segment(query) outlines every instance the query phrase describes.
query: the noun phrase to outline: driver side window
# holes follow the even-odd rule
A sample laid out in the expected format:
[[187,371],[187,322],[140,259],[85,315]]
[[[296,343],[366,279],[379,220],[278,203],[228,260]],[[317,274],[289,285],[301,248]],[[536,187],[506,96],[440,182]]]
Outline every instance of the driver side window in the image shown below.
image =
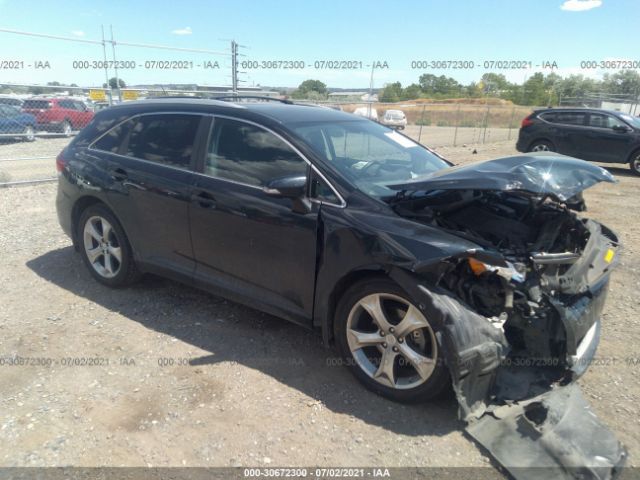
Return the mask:
[[205,173],[210,176],[233,181],[254,186],[263,187],[275,179],[292,176],[302,176],[307,174],[307,164],[295,151],[279,138],[270,132],[248,123],[224,118],[215,118],[209,141],[205,165]]

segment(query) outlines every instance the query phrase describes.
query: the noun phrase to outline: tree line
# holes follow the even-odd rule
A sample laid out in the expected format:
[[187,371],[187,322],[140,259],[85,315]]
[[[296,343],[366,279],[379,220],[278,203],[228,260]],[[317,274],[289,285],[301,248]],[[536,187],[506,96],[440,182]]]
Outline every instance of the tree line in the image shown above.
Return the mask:
[[562,98],[581,98],[590,93],[614,95],[625,95],[637,99],[640,94],[640,74],[634,70],[622,70],[615,73],[607,73],[599,80],[575,74],[563,77],[555,73],[544,74],[539,72],[532,75],[521,84],[509,82],[503,74],[491,73],[484,74],[479,81],[463,85],[453,78],[442,75],[424,74],[420,76],[417,83],[413,83],[405,87],[399,82],[388,83],[380,92],[379,97],[380,102],[394,102],[424,98],[436,99],[493,97],[505,99],[519,105],[558,105]]

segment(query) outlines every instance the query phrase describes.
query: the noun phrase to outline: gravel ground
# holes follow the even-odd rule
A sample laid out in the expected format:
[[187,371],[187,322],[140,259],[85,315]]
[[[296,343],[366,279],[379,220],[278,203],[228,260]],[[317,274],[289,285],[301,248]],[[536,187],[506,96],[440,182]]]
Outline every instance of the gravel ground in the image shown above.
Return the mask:
[[[367,466],[489,466],[493,462],[462,433],[463,424],[456,419],[456,401],[450,396],[431,404],[412,406],[397,405],[367,392],[341,367],[331,366],[335,353],[322,347],[320,338],[296,325],[154,276],[131,288],[114,291],[95,283],[57,224],[54,201],[56,184],[42,185],[0,189],[0,249],[3,253],[0,269],[0,356],[4,362],[0,369],[0,466],[248,466]],[[640,341],[639,296],[640,278],[638,209],[640,178],[632,177],[627,167],[611,168],[621,183],[597,186],[585,193],[590,215],[617,230],[625,245],[621,265],[614,275],[605,314],[598,360],[580,382],[594,409],[628,447],[631,465],[640,466],[640,364],[633,364]],[[455,162],[472,161],[514,153],[512,141],[476,147],[442,148],[438,150]],[[29,365],[7,365],[7,357],[30,358]],[[37,140],[48,148],[59,139]]]
[[30,143],[4,140],[0,141],[0,182],[11,182],[55,177],[55,158],[69,142],[69,138],[59,137],[42,137]]

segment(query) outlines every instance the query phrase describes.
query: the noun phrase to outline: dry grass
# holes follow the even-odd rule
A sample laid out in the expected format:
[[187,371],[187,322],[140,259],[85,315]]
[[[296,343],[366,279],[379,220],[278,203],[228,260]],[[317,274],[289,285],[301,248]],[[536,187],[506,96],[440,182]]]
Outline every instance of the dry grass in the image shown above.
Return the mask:
[[[488,103],[470,102],[470,100],[486,100],[484,99],[455,99],[433,103],[427,99],[420,99],[411,101],[392,103],[377,103],[371,104],[381,117],[387,109],[398,109],[404,112],[409,124],[440,126],[481,127],[486,126],[496,128],[514,128],[520,125],[521,120],[532,112],[534,107],[514,105],[510,102],[499,99],[487,99]],[[357,108],[367,104],[352,103],[341,105],[343,110],[352,113]]]

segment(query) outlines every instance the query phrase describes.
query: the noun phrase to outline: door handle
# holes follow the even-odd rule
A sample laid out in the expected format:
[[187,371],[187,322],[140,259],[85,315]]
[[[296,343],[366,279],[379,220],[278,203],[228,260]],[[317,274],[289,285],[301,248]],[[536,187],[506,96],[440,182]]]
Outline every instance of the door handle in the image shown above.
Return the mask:
[[122,168],[113,169],[110,173],[112,179],[119,182],[123,182],[127,180],[128,176],[127,172],[123,169]]
[[200,191],[192,196],[192,201],[196,203],[203,208],[216,208],[216,201],[214,197],[210,194],[204,191]]

